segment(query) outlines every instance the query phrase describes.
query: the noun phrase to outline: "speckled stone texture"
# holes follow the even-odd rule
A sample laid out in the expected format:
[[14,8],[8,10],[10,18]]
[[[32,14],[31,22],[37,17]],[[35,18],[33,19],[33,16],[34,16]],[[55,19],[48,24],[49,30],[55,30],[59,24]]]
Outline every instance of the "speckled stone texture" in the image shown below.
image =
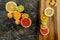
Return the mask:
[[[38,3],[39,1],[38,0],[0,0],[0,32],[2,32],[2,31],[6,33],[4,34],[5,36],[4,37],[0,37],[0,40],[37,40],[37,33],[38,31],[37,31],[39,27],[38,25],[38,15],[40,14],[38,13]],[[14,21],[12,19],[8,19],[6,15],[7,15],[7,13],[5,9],[5,4],[6,4],[6,2],[8,2],[8,1],[13,1],[16,2],[18,5],[21,4],[24,5],[25,8],[24,12],[27,12],[29,14],[32,21],[32,24],[31,27],[26,29],[26,28],[23,28],[22,26],[18,26],[14,24]],[[15,29],[13,30],[13,29]],[[14,31],[15,30],[15,31]]]

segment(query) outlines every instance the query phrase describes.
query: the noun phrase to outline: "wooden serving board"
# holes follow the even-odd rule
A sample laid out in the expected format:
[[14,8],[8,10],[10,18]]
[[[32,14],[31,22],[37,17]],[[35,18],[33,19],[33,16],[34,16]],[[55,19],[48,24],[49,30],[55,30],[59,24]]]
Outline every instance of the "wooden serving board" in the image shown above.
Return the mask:
[[[48,23],[49,33],[47,36],[42,36],[39,32],[39,35],[38,40],[58,40],[57,31],[57,7],[55,7],[53,8],[55,12],[54,11],[54,16],[51,18],[50,18]],[[51,1],[49,0],[40,0],[40,1],[39,5],[40,3],[39,7],[40,11],[39,9],[40,17],[43,12],[45,8],[50,7],[49,2]]]

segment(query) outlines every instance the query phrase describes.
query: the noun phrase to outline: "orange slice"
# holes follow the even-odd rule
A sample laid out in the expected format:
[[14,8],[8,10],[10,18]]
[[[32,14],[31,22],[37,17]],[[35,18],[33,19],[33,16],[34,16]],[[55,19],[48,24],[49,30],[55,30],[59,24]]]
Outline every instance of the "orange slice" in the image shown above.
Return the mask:
[[15,20],[15,24],[18,25],[20,24],[20,20]]
[[49,17],[48,17],[43,14],[41,14],[41,20],[44,21],[48,21]]
[[13,16],[13,14],[12,13],[8,13],[7,16],[8,18],[12,18]]
[[14,11],[13,16],[14,14],[14,19],[17,20],[19,20],[21,17],[21,13],[20,13],[16,11]]
[[17,9],[17,4],[15,2],[11,1],[9,2],[7,2],[6,5],[6,11],[11,12],[18,10]]
[[23,15],[22,13],[22,18],[28,18],[30,16],[26,13],[24,13]]

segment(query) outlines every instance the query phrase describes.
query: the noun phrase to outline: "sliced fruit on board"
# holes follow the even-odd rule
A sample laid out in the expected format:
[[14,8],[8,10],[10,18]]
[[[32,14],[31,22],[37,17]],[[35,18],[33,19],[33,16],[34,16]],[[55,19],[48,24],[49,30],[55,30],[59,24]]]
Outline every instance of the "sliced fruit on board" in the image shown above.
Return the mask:
[[14,19],[17,20],[19,20],[21,17],[21,13],[17,11],[14,11],[13,16],[14,14]]
[[49,17],[53,16],[54,14],[54,9],[50,7],[49,7],[44,10],[44,14]]
[[46,29],[47,27],[47,25],[41,24],[40,28],[41,26],[41,29]]
[[22,13],[22,18],[28,18],[29,16],[29,14],[25,13],[23,15]]
[[18,25],[20,24],[20,20],[15,20],[15,24]]
[[41,14],[41,21],[48,21],[49,17],[45,16],[45,14]]
[[11,1],[10,1],[6,3],[5,8],[6,6],[6,11],[11,12],[18,10],[17,9],[17,4],[15,2]]
[[42,21],[40,22],[44,25],[47,25],[48,22],[44,21]]
[[48,35],[49,31],[49,29],[47,28],[45,29],[40,29],[40,33],[45,36]]
[[13,14],[11,13],[7,13],[7,17],[11,19],[12,17],[13,19]]
[[29,28],[31,26],[32,22],[30,18],[22,18],[21,21],[21,25],[25,28]]
[[24,6],[23,5],[19,5],[17,8],[17,11],[22,12],[24,11]]

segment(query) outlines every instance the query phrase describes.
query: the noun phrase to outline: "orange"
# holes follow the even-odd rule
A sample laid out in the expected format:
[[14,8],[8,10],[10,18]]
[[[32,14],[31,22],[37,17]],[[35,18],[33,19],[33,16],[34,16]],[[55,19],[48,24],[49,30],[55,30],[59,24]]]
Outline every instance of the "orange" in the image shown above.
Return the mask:
[[13,16],[14,14],[14,19],[17,20],[19,20],[21,17],[21,13],[17,11],[14,11]]
[[41,21],[48,21],[49,17],[48,17],[43,14],[41,14]]
[[20,20],[15,20],[15,24],[18,25],[20,24]]
[[7,16],[8,18],[12,18],[13,16],[13,14],[12,13],[8,13]]

